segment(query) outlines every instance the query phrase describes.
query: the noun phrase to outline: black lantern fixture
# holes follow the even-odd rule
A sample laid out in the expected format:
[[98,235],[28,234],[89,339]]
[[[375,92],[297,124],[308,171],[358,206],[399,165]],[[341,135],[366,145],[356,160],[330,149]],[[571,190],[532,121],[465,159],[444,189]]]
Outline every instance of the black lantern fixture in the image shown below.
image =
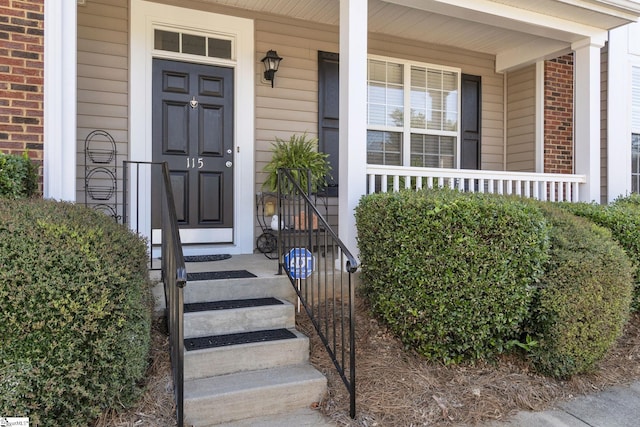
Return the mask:
[[280,62],[283,58],[279,57],[276,51],[273,50],[269,50],[266,55],[261,61],[263,62],[265,68],[264,75],[265,80],[271,81],[272,89],[274,86],[275,74],[278,70]]

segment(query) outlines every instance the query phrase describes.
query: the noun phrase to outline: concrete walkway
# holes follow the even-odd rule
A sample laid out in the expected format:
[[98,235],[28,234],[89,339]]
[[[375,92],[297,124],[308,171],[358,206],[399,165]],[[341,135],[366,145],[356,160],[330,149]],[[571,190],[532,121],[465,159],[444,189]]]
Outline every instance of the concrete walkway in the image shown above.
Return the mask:
[[540,412],[520,412],[508,421],[482,424],[483,427],[636,427],[640,426],[640,382],[636,382],[628,386],[613,387],[604,391],[590,395],[579,397],[559,404],[554,408]]

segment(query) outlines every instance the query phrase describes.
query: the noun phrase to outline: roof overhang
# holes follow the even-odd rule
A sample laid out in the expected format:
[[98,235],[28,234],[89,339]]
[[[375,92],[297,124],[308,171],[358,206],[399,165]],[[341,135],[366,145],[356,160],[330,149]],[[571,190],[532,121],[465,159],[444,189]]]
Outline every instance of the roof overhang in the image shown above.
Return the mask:
[[487,53],[493,53],[496,57],[496,71],[501,72],[527,65],[543,59],[555,57],[570,50],[573,44],[587,40],[596,45],[603,45],[607,39],[609,30],[638,20],[640,16],[640,2],[629,0],[538,0],[534,2],[526,0],[380,0],[384,2],[456,19],[483,26],[485,31],[494,31],[497,40],[499,32],[505,35],[509,33],[518,34],[519,38],[503,39],[502,43],[491,46],[487,43]]
[[[555,57],[572,50],[573,45],[587,43],[601,46],[607,39],[609,30],[636,21],[640,18],[640,0],[368,0],[368,33],[395,37],[437,45],[442,45],[495,56],[496,71],[501,72],[512,70],[541,60]],[[227,7],[246,9],[261,13],[284,16],[322,24],[338,26],[340,0],[198,0],[203,2],[214,3]]]

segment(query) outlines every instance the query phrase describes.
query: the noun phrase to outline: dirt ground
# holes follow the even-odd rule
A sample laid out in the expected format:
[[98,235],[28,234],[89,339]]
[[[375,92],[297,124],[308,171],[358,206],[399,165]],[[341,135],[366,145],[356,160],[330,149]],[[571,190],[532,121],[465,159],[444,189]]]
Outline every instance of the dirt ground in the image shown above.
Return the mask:
[[[320,341],[312,331],[311,324],[303,313],[297,316],[298,327],[311,338],[311,362],[328,377],[329,392],[319,409],[340,426],[372,427],[377,426],[462,426],[477,425],[490,420],[505,419],[519,410],[540,410],[550,407],[556,402],[640,379],[640,316],[636,314],[631,319],[621,340],[594,373],[575,377],[568,381],[553,380],[536,374],[518,357],[506,356],[491,364],[447,366],[427,361],[419,355],[404,350],[402,344],[374,319],[370,316],[364,303],[359,298],[356,305],[357,375],[357,415],[355,420],[349,419],[348,394]],[[174,427],[175,421],[167,337],[162,321],[157,321],[153,328],[153,347],[143,396],[136,408],[107,411],[93,427]]]

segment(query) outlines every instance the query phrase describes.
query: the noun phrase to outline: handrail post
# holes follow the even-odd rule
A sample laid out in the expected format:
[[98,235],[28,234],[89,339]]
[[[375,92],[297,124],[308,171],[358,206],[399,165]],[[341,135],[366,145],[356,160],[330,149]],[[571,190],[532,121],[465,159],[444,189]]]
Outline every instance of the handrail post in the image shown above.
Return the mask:
[[[161,187],[161,208],[159,213],[161,217],[161,271],[165,294],[166,312],[169,333],[170,351],[173,375],[174,393],[176,404],[176,417],[178,427],[184,427],[184,306],[183,289],[187,281],[187,276],[177,221],[177,217],[168,166],[166,162],[125,161],[123,168],[124,173],[123,204],[123,218],[127,225],[127,198],[129,165],[136,165],[136,227],[139,232],[140,166],[145,165],[151,168],[150,173],[156,167],[161,167],[162,180],[158,183]],[[153,269],[153,242],[151,238],[150,247],[150,263],[149,268]],[[153,226],[150,233],[153,235]]]

